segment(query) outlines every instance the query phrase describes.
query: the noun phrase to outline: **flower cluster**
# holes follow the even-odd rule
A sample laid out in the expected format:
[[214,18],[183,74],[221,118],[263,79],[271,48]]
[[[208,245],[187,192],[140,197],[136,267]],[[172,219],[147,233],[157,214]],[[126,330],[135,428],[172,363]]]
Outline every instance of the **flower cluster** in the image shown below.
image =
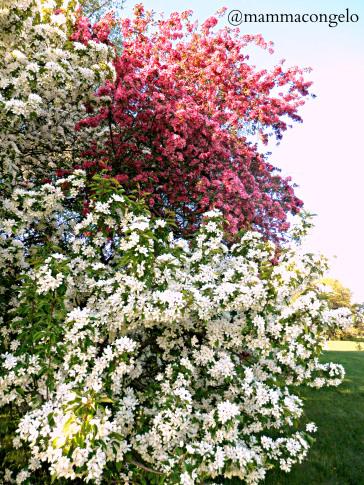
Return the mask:
[[75,163],[83,146],[90,144],[87,133],[75,133],[74,124],[85,116],[85,105],[93,99],[96,88],[114,76],[114,68],[111,62],[114,54],[113,48],[96,38],[90,41],[87,46],[80,42],[70,40],[78,18],[76,2],[68,0],[25,0],[19,1],[5,0],[1,2],[0,15],[0,165],[2,174],[10,174],[13,178],[19,170],[26,174],[30,174],[37,170],[46,175],[47,169],[60,165],[64,168]]
[[155,483],[167,477],[167,483],[191,484],[209,480],[224,484],[224,478],[237,477],[249,484],[257,484],[275,466],[287,471],[306,456],[315,425],[304,421],[303,402],[296,391],[301,384],[316,387],[339,384],[344,374],[343,367],[318,361],[328,331],[351,322],[348,310],[330,310],[311,285],[325,270],[325,261],[311,254],[301,254],[296,246],[283,246],[277,256],[276,247],[257,232],[243,232],[233,246],[227,245],[220,211],[207,212],[193,240],[175,237],[168,222],[151,216],[142,201],[127,196],[115,178],[95,177],[90,181],[86,173],[78,169],[72,174],[35,187],[19,188],[1,200],[0,257],[2,268],[1,290],[3,327],[0,354],[0,405],[17,411],[17,426],[13,436],[13,447],[24,450],[24,463],[10,465],[4,472],[3,481],[29,484],[48,483],[48,477],[97,483]]

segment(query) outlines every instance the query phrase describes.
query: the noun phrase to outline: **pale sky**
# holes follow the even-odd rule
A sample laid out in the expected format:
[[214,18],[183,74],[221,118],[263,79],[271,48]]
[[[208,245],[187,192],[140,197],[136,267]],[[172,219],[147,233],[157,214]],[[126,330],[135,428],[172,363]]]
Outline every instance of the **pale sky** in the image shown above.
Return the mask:
[[[144,5],[149,9],[167,14],[173,11],[192,9],[197,19],[202,21],[224,5],[230,10],[237,9],[247,13],[345,13],[346,8],[359,15],[358,23],[341,23],[331,28],[325,23],[309,24],[256,23],[244,24],[240,27],[242,33],[262,33],[266,40],[274,41],[276,53],[272,60],[268,54],[251,57],[251,62],[260,66],[285,57],[287,66],[313,67],[310,77],[314,83],[312,91],[317,95],[317,99],[309,99],[301,112],[304,124],[296,124],[285,134],[280,146],[270,146],[272,164],[282,169],[284,175],[290,175],[299,186],[296,190],[297,195],[303,199],[306,210],[317,214],[315,221],[316,225],[306,243],[308,249],[323,253],[331,259],[331,275],[353,291],[353,301],[364,302],[364,220],[362,212],[364,208],[364,158],[363,154],[364,78],[364,0],[322,0],[318,2],[311,0],[280,0],[276,1],[230,0],[226,1],[212,0],[195,1],[189,0],[144,0]],[[123,15],[129,15],[135,2],[127,0]]]

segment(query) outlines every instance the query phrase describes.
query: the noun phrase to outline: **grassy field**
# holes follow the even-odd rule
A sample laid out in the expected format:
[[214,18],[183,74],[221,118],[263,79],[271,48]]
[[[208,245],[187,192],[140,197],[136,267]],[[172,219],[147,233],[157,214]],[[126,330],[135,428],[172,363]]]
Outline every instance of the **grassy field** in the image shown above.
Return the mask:
[[[317,440],[312,447],[305,463],[295,466],[290,474],[274,472],[267,476],[265,485],[364,485],[364,351],[358,350],[358,342],[341,341],[343,342],[329,342],[328,349],[324,354],[323,361],[331,361],[342,364],[346,370],[346,377],[344,383],[337,388],[330,388],[318,390],[305,390],[303,396],[306,402],[306,411],[308,418],[316,423],[319,429],[316,436]],[[364,349],[364,341],[359,348]]]

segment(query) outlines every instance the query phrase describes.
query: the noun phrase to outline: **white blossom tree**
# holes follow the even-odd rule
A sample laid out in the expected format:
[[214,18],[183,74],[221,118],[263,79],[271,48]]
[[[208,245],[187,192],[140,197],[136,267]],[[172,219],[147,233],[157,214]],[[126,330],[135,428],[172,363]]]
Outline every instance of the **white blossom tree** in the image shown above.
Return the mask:
[[[236,476],[248,483],[258,483],[270,467],[277,466],[287,471],[306,456],[308,448],[308,433],[314,426],[304,427],[303,403],[294,391],[296,386],[339,385],[344,369],[336,364],[320,364],[318,359],[328,330],[348,324],[351,313],[346,309],[330,310],[314,291],[304,291],[324,270],[322,260],[312,255],[299,255],[294,247],[281,250],[278,263],[272,262],[276,248],[257,233],[246,232],[238,243],[228,248],[223,241],[222,222],[219,213],[207,213],[205,223],[193,241],[176,240],[165,221],[151,219],[142,203],[128,199],[112,179],[95,178],[90,183],[83,172],[77,171],[68,177],[30,189],[16,189],[10,199],[3,200],[1,257],[5,275],[8,267],[19,267],[16,283],[8,292],[9,307],[4,317],[0,388],[0,403],[17,410],[20,419],[13,446],[29,449],[29,461],[20,476],[32,483],[32,475],[47,470],[53,478],[80,479],[97,483],[138,481],[143,474],[168,478],[168,483],[196,483]],[[89,187],[93,194],[88,213],[82,216],[82,200]],[[28,239],[29,233],[43,234],[45,227],[48,235],[40,244]]]
[[74,0],[23,0],[17,1],[3,0],[0,10],[0,149],[1,174],[3,178],[7,173],[13,176],[21,170],[23,176],[39,171],[45,176],[49,168],[60,167],[65,168],[76,162],[88,134],[76,132],[73,127],[85,114],[85,107],[88,102],[103,102],[94,95],[96,89],[108,77],[112,77],[114,70],[112,64],[113,49],[103,43],[91,39],[87,46],[79,42],[71,42],[70,37],[75,20],[78,6]]

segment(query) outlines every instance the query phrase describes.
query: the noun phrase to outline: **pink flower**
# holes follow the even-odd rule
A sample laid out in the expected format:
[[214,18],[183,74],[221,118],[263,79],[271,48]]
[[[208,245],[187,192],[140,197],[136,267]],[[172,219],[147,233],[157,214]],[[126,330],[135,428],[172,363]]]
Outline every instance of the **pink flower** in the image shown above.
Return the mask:
[[[174,13],[168,18],[161,20],[152,30],[153,16],[139,3],[135,8],[133,19],[122,19],[123,51],[115,60],[116,79],[114,83],[108,82],[97,90],[97,96],[109,96],[112,100],[110,106],[100,108],[78,123],[76,129],[104,126],[111,137],[104,146],[95,142],[87,154],[84,167],[92,172],[104,167],[128,190],[136,190],[148,194],[150,207],[155,214],[163,217],[166,209],[175,211],[180,233],[195,231],[201,222],[201,213],[213,207],[221,208],[227,221],[226,230],[235,234],[240,228],[254,228],[277,242],[288,228],[287,213],[297,213],[303,204],[295,195],[290,179],[284,179],[243,133],[249,128],[255,128],[265,144],[271,134],[280,140],[287,127],[287,120],[300,121],[298,111],[311,84],[303,79],[303,71],[297,68],[284,70],[281,64],[270,71],[259,71],[249,63],[246,47],[252,42],[267,50],[272,47],[259,35],[237,35],[224,28],[212,34],[211,29],[217,25],[217,17],[211,17],[204,22],[199,30],[190,21],[190,12]],[[85,42],[91,38],[107,43],[113,17],[108,16],[92,27],[87,19],[79,17],[74,37]]]

